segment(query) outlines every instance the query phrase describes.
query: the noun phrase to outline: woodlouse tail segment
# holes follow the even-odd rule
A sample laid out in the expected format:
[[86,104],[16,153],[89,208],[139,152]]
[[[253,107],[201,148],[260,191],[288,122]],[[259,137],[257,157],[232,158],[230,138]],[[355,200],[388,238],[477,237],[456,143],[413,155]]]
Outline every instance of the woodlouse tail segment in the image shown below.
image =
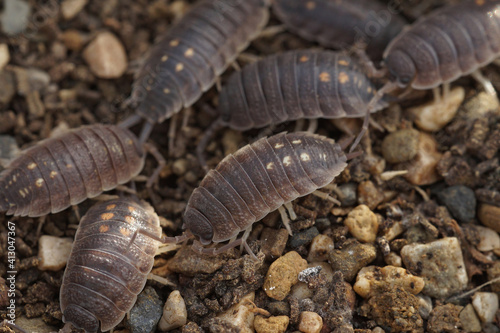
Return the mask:
[[197,146],[196,151],[197,157],[201,167],[208,173],[208,168],[204,154],[205,148],[207,147],[208,143],[215,133],[224,126],[224,122],[220,118],[214,122],[206,129],[204,134]]
[[4,319],[3,323],[2,321],[2,326],[7,327],[9,327],[15,330],[16,331],[24,333],[29,333],[22,328],[15,324],[10,322],[6,319]]
[[367,106],[362,128],[356,139],[348,152],[352,152],[357,146],[368,129],[371,111],[376,108],[377,104],[384,96],[386,94],[398,88],[399,87],[397,83],[389,81],[383,86],[377,92],[370,101]]

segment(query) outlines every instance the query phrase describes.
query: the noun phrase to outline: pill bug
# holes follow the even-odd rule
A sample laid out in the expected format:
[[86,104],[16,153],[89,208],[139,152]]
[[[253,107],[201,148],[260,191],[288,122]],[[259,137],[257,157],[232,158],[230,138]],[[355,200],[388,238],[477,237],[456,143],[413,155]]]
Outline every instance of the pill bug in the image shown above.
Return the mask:
[[[344,154],[345,145],[339,144],[328,138],[306,132],[284,133],[261,139],[240,149],[235,153],[224,158],[215,169],[209,171],[200,184],[193,192],[189,200],[183,217],[184,221],[183,228],[188,230],[192,235],[197,236],[203,245],[222,242],[235,238],[242,231],[249,232],[253,223],[261,219],[270,212],[275,210],[299,197],[309,194],[331,183],[347,165],[346,161],[351,157]],[[234,246],[234,241],[223,248]],[[215,249],[204,249],[210,251]]]
[[[233,73],[221,91],[219,98],[218,112],[220,116],[205,133],[197,148],[197,154],[202,166],[206,165],[203,152],[209,140],[217,129],[224,126],[241,131],[304,118],[310,119],[323,118],[364,117],[367,112],[367,106],[377,92],[377,87],[369,79],[354,60],[345,54],[330,51],[294,50],[270,56],[244,67],[241,71]],[[369,111],[374,112],[386,107],[388,102],[381,98]]]
[[348,49],[359,42],[366,43],[366,52],[375,60],[380,60],[383,52],[388,43],[402,30],[407,21],[397,14],[396,9],[373,0],[275,0],[273,4],[273,10],[276,15],[286,26],[289,30],[307,40],[317,42],[323,46],[336,49]]
[[[199,3],[168,31],[161,41],[154,46],[134,82],[130,101],[137,105],[136,114],[123,122],[129,125],[139,122],[141,118],[147,119],[144,132],[150,131],[152,124],[166,120],[183,108],[191,106],[201,95],[213,85],[216,79],[236,58],[239,52],[246,48],[251,40],[255,38],[266,24],[269,16],[268,0],[204,0]],[[141,138],[147,135],[141,133]]]
[[151,206],[145,202],[138,202],[129,198],[121,198],[115,200],[99,203],[90,208],[80,222],[73,246],[63,278],[60,293],[60,303],[64,322],[89,332],[108,331],[117,325],[134,304],[139,293],[143,289],[154,262],[154,258],[159,242],[153,238],[135,233],[140,229],[159,238],[161,234],[159,219]]
[[389,45],[384,53],[384,61],[392,80],[400,86],[409,86],[416,89],[429,89],[454,80],[461,76],[467,75],[492,61],[500,56],[500,1],[484,0],[468,0],[436,10],[418,21],[408,29],[399,34]]
[[95,124],[74,129],[58,137],[46,139],[25,151],[17,158],[13,160],[7,168],[0,173],[0,211],[10,215],[34,217],[59,212],[88,198],[94,197],[121,184],[128,182],[142,170],[145,159],[145,153],[133,133],[126,129],[113,125]]

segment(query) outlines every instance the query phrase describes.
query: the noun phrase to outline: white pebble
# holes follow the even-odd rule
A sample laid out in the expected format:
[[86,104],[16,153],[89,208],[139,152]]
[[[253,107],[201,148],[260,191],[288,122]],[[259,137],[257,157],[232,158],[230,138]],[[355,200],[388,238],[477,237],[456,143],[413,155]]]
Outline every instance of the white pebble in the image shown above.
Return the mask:
[[69,20],[73,18],[84,8],[88,1],[89,0],[66,0],[61,3],[61,13],[65,20]]
[[307,259],[308,262],[325,261],[328,259],[328,255],[334,248],[334,243],[331,237],[321,234],[314,237],[311,243],[310,250]]
[[373,243],[375,240],[377,235],[379,224],[377,216],[372,212],[368,206],[364,205],[359,205],[352,210],[348,215],[344,222],[347,227],[352,235],[358,240],[362,242],[369,243]]
[[124,47],[118,38],[113,34],[109,32],[100,32],[95,38],[85,49],[83,52],[83,57],[89,65],[91,71],[100,78],[108,79],[112,79],[121,77],[127,68],[127,57]]
[[254,322],[254,312],[250,311],[254,308],[247,300],[254,301],[255,297],[255,293],[251,292],[243,297],[240,302],[234,305],[230,308],[216,317],[226,321],[240,329],[240,333],[254,333],[254,328],[253,324]]
[[479,320],[472,304],[469,304],[460,312],[459,317],[462,324],[462,328],[467,332],[481,332],[482,329],[480,320]]
[[472,303],[480,320],[484,323],[489,323],[493,321],[496,313],[499,308],[499,299],[497,293],[487,292],[476,292],[472,297]]
[[500,237],[497,232],[489,228],[484,227],[480,226],[475,226],[480,238],[477,248],[480,251],[491,251],[500,248]]
[[420,307],[419,308],[419,313],[423,319],[428,319],[429,316],[433,309],[433,305],[432,300],[429,296],[421,294],[418,294],[417,296],[419,300]]
[[169,331],[176,328],[183,326],[187,323],[187,312],[185,303],[179,291],[175,289],[169,296],[165,304],[163,311],[163,315],[159,323],[159,327],[161,331]]
[[10,56],[9,51],[7,44],[0,44],[0,70],[1,70],[7,65],[10,60]]
[[317,313],[308,311],[305,311],[300,314],[298,328],[301,332],[308,333],[319,333],[323,327],[323,323],[322,319]]
[[58,271],[65,267],[71,251],[73,240],[70,238],[61,238],[53,236],[46,235],[42,235],[39,240],[39,255],[40,260],[38,268],[42,270]]

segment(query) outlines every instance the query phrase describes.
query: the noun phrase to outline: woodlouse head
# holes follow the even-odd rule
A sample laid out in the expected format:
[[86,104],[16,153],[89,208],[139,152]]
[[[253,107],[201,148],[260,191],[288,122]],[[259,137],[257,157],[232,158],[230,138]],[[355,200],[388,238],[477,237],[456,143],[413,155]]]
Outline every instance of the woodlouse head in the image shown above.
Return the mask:
[[385,59],[385,63],[391,76],[396,82],[400,87],[404,87],[408,86],[412,82],[416,75],[416,69],[415,65],[413,61],[405,52],[399,50],[395,50],[397,51],[390,52]]
[[214,230],[212,225],[205,216],[202,215],[198,210],[188,207],[184,215],[184,220],[183,229],[186,229],[195,236],[197,236],[202,245],[207,245],[211,243],[214,235]]
[[79,329],[84,329],[86,333],[93,333],[99,331],[99,322],[97,318],[91,313],[85,309],[79,306],[74,304],[70,304],[64,309],[63,314],[63,322],[69,322],[75,327]]

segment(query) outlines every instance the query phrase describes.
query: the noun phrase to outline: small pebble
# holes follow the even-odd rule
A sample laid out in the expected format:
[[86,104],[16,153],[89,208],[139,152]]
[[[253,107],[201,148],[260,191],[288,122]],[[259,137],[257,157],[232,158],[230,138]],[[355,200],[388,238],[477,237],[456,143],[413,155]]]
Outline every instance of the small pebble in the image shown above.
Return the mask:
[[387,265],[389,265],[397,267],[402,267],[402,258],[394,252],[390,252],[388,255],[384,256],[384,260]]
[[302,312],[301,312],[298,325],[298,329],[302,332],[307,333],[319,333],[321,330],[323,326],[323,321],[322,319],[317,313],[308,311],[304,311]]
[[254,328],[257,333],[284,333],[288,327],[289,321],[289,317],[285,316],[280,316],[265,318],[261,316],[256,316],[254,322]]
[[9,52],[8,45],[4,43],[0,44],[0,70],[1,70],[8,64],[10,60],[10,56]]
[[478,215],[478,218],[483,225],[492,229],[496,231],[496,232],[500,232],[500,207],[495,206],[482,203],[484,204],[480,204],[477,215]]
[[472,304],[480,320],[484,323],[489,323],[493,321],[495,317],[495,315],[499,308],[499,299],[497,293],[487,292],[476,292],[472,297]]
[[421,277],[415,276],[406,271],[404,268],[391,266],[386,266],[381,268],[377,266],[367,266],[360,270],[356,278],[356,282],[353,287],[354,291],[363,298],[368,298],[381,291],[398,288],[403,289],[415,295],[419,293],[424,288],[424,281]]
[[355,205],[357,201],[357,185],[354,183],[348,183],[346,184],[340,185],[335,192],[343,207],[347,207]]
[[358,194],[358,200],[359,204],[363,204],[368,206],[372,211],[384,200],[384,195],[382,191],[377,187],[375,185],[372,181],[362,181],[358,186],[357,192]]
[[177,159],[172,165],[172,170],[175,175],[180,176],[184,175],[188,170],[189,168],[189,163],[187,159],[186,159],[180,158],[182,159]]
[[431,132],[440,130],[454,118],[465,97],[465,90],[461,87],[456,87],[450,91],[446,99],[441,98],[441,101],[437,102],[433,100],[423,105],[408,109],[408,112],[414,116],[415,124],[421,129],[425,131]]
[[149,333],[154,331],[163,313],[163,303],[153,288],[148,285],[138,296],[135,304],[131,310],[127,322],[129,328],[131,333]]
[[61,4],[61,11],[62,15],[65,20],[70,20],[76,16],[85,6],[87,4],[88,0],[64,0]]
[[345,242],[342,248],[333,250],[329,255],[329,261],[333,270],[336,271],[341,271],[345,280],[349,282],[353,280],[360,269],[372,262],[376,257],[376,249],[374,245],[370,244],[362,244],[353,239]]
[[451,214],[458,222],[462,223],[466,223],[470,221],[475,217],[476,211],[476,198],[473,190],[468,187],[461,185],[457,185],[446,188],[437,194],[439,201],[447,207]]
[[425,244],[410,244],[403,247],[401,251],[401,255],[406,268],[411,272],[423,278],[425,282],[423,293],[429,296],[437,298],[444,298],[449,297],[463,290],[467,287],[468,278],[459,242],[457,238],[453,237],[445,238]]
[[248,300],[253,302],[255,298],[255,293],[251,292],[243,297],[240,302],[234,305],[227,310],[216,316],[223,320],[232,324],[240,329],[240,333],[254,333],[254,312],[252,312],[253,306]]
[[18,155],[20,151],[16,141],[15,138],[7,135],[0,135],[0,166],[4,167],[5,168],[11,161],[13,159]]
[[109,32],[100,32],[94,39],[85,49],[83,52],[83,57],[89,65],[91,71],[100,78],[109,79],[113,79],[121,77],[127,68],[127,58],[124,47],[119,39],[113,34]]
[[8,35],[15,35],[21,33],[26,29],[28,24],[30,21],[29,17],[31,12],[31,7],[27,1],[19,0],[5,0],[3,4],[3,12],[0,18],[0,20],[3,32]]
[[377,216],[365,205],[359,205],[352,210],[348,215],[348,217],[344,220],[344,224],[348,227],[350,233],[358,240],[365,243],[374,243],[376,238],[379,226],[379,222]]
[[460,313],[459,316],[462,326],[463,329],[467,332],[481,332],[482,328],[481,323],[476,313],[472,304],[468,304]]
[[461,321],[460,323],[459,315],[463,307],[458,305],[448,303],[443,305],[439,303],[431,312],[427,322],[426,332],[431,333],[456,332],[460,332],[456,329],[460,328]]
[[414,129],[403,129],[392,133],[391,133],[385,137],[382,143],[382,153],[385,159],[390,163],[399,163],[408,161],[414,158],[418,151],[419,132]]
[[421,294],[417,295],[417,296],[419,300],[420,307],[419,308],[419,313],[423,319],[428,319],[429,316],[433,309],[433,304],[432,300],[429,296]]
[[[0,89],[0,104],[6,105],[9,104],[12,99],[16,93],[17,89],[16,84],[16,79],[14,74],[10,71],[4,70],[6,71],[0,71],[0,85],[3,89]],[[16,121],[15,117],[7,123],[1,122],[0,125],[0,133],[5,132],[16,125]],[[13,111],[2,111],[0,114],[0,119],[3,120],[2,118]]]
[[326,235],[321,234],[314,237],[311,243],[310,248],[307,259],[308,262],[327,261],[329,252],[334,249],[334,243],[332,238]]
[[83,47],[88,41],[90,37],[87,35],[77,30],[72,29],[68,29],[63,32],[61,36],[62,41],[67,48],[73,51],[80,51]]
[[71,251],[73,240],[70,238],[61,238],[53,236],[46,235],[42,235],[39,239],[39,249],[38,256],[40,259],[38,267],[41,270],[59,271],[65,266],[69,257]]
[[185,303],[183,298],[178,290],[173,290],[175,291],[171,292],[166,302],[163,310],[163,314],[161,318],[158,326],[161,331],[169,331],[176,328],[183,326],[187,323],[187,312]]
[[[492,265],[487,268],[487,271],[488,281],[492,281],[492,280],[500,278],[500,261],[496,260]],[[499,293],[500,291],[500,281],[498,281],[491,284],[491,291]]]
[[421,132],[420,135],[418,148],[418,152],[413,160],[401,165],[409,171],[404,177],[411,183],[415,185],[429,185],[434,183],[440,179],[440,177],[436,171],[436,167],[442,156],[442,155],[437,149],[437,144],[435,140],[431,135]]
[[264,228],[261,234],[260,238],[262,245],[261,250],[265,255],[267,260],[274,260],[282,255],[287,243],[289,235],[286,229]]
[[474,226],[474,227],[478,233],[479,237],[479,242],[477,245],[477,249],[484,252],[489,251],[500,249],[500,237],[497,232],[489,228],[484,227],[480,226]]
[[298,282],[298,274],[303,270],[307,268],[307,261],[303,259],[296,251],[290,251],[272,263],[266,275],[263,288],[267,295],[272,298],[278,300],[283,300],[288,294],[292,286]]
[[484,91],[480,91],[476,96],[474,96],[470,99],[464,104],[464,108],[466,111],[468,118],[473,119],[485,117],[488,112],[495,110],[497,110],[499,106],[499,102],[497,97],[490,94]]
[[291,289],[290,294],[290,295],[296,299],[300,301],[305,299],[309,299],[313,297],[314,293],[314,290],[309,288],[307,283],[298,281]]
[[316,227],[312,227],[307,229],[303,231],[294,233],[290,240],[289,245],[291,248],[295,249],[303,245],[306,245],[310,243],[319,233],[318,229]]

